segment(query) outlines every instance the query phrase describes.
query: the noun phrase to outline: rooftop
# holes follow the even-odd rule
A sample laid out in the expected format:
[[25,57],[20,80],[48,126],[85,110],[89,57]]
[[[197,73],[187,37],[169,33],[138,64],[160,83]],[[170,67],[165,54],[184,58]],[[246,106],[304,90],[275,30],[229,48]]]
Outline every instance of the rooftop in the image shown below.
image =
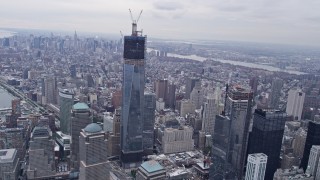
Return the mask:
[[84,128],[84,130],[85,132],[90,133],[97,133],[103,130],[102,129],[97,123],[92,123],[88,125]]
[[16,153],[18,151],[15,149],[4,149],[0,150],[0,163],[9,162],[13,161]]
[[141,167],[145,169],[146,171],[150,173],[162,170],[164,169],[157,161],[151,160],[152,161],[147,161],[141,164]]
[[85,110],[89,109],[88,105],[84,103],[77,103],[73,105],[73,109],[78,110]]

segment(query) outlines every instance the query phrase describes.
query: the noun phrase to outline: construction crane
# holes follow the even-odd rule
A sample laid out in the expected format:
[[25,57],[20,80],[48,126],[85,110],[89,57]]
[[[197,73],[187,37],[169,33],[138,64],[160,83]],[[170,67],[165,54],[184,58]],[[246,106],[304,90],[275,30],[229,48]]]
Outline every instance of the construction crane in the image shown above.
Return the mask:
[[131,9],[129,9],[130,15],[132,22],[132,34],[133,36],[137,36],[139,32],[141,35],[142,33],[142,29],[141,31],[137,31],[137,24],[140,18],[143,11],[144,10],[141,10],[139,15],[137,19],[135,20],[133,17]]

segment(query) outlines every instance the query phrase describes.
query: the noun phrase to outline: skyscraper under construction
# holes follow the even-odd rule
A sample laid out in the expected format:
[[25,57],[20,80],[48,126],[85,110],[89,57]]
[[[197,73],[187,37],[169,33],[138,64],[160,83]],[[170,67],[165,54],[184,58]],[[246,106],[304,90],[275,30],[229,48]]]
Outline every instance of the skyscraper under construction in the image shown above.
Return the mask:
[[124,61],[123,68],[122,101],[121,122],[121,161],[124,168],[135,166],[137,166],[141,163],[142,159],[143,147],[143,140],[142,136],[143,130],[143,120],[144,116],[143,112],[144,106],[144,99],[145,77],[145,48],[146,37],[142,36],[142,32],[137,30],[137,20],[133,20],[132,25],[132,35],[124,37],[124,48],[123,57]]

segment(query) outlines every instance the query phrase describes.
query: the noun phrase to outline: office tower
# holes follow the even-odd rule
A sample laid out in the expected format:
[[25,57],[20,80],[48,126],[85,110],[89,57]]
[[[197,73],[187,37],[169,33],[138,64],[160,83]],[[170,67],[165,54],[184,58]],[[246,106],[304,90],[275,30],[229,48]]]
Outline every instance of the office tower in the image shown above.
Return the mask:
[[305,97],[305,93],[300,89],[290,89],[288,93],[288,97],[286,111],[288,115],[293,116],[293,119],[296,120],[301,120],[301,117],[303,109],[304,101]]
[[73,90],[64,89],[60,89],[62,90],[59,90],[59,94],[60,112],[60,128],[62,132],[62,133],[70,135],[70,131],[71,125],[70,127],[71,115],[71,110],[74,103],[74,94]]
[[168,99],[167,98],[168,84],[168,80],[166,79],[160,79],[162,80],[157,80],[155,83],[155,87],[156,99],[162,98],[164,100]]
[[141,164],[142,165],[138,168],[136,178],[138,180],[151,180],[149,179],[156,180],[161,180],[166,179],[166,172],[165,168],[160,165],[157,161],[151,160],[149,161],[147,161]]
[[213,137],[213,145],[212,152],[213,154],[221,159],[226,160],[228,150],[229,144],[228,146],[229,138],[230,124],[230,120],[228,117],[221,115],[216,115],[215,120],[214,132]]
[[182,126],[184,127],[174,128],[165,128],[162,139],[162,145],[163,153],[167,154],[170,153],[175,153],[179,152],[192,151],[194,148],[194,140],[192,139],[193,133],[193,128],[186,126]]
[[55,133],[56,141],[56,142],[59,147],[59,153],[58,155],[61,160],[66,160],[69,155],[70,155],[71,147],[71,137],[70,135],[66,135],[61,132],[62,131],[58,131]]
[[257,92],[257,88],[259,83],[258,81],[258,77],[254,76],[256,77],[252,77],[249,82],[249,84],[254,94],[258,93]]
[[268,158],[268,156],[262,153],[258,153],[254,154],[249,154],[248,158],[245,180],[263,180],[268,178],[266,176],[265,178],[265,174]]
[[172,109],[175,109],[175,99],[176,85],[173,83],[169,83],[168,86],[168,90],[167,99],[166,97],[165,102],[166,106]]
[[320,145],[320,123],[316,122],[309,122],[308,127],[307,136],[304,149],[303,156],[302,160],[301,161],[300,167],[302,167],[305,171],[307,168],[308,163],[311,147],[314,145]]
[[195,105],[196,109],[200,109],[203,103],[203,99],[204,93],[202,89],[201,90],[201,85],[200,83],[196,83],[196,85],[195,86],[190,94],[190,99],[193,103]]
[[27,131],[31,131],[29,129],[19,128],[6,128],[5,131],[5,136],[6,148],[15,149],[17,150],[17,155],[19,159],[23,159],[24,158],[26,153],[27,139],[27,133],[30,133]]
[[73,164],[70,165],[75,169],[79,169],[79,137],[81,130],[81,129],[85,128],[88,124],[92,123],[92,118],[90,108],[84,103],[77,103],[72,107],[71,114],[71,160]]
[[46,77],[44,81],[45,99],[45,103],[48,104],[57,104],[57,90],[56,79],[53,77]]
[[70,71],[70,75],[72,78],[76,78],[77,73],[76,68],[76,64],[72,64],[72,66],[71,64],[69,69]]
[[247,150],[249,131],[250,120],[251,118],[252,98],[253,94],[252,91],[235,86],[228,88],[228,90],[225,102],[225,114],[230,120],[229,143],[227,158],[228,162],[232,164],[236,171],[239,178],[242,178],[245,164]]
[[320,152],[320,146],[316,145],[313,145],[310,151],[310,154],[308,162],[308,168],[310,168],[310,172],[312,176],[316,177],[316,174],[319,162]]
[[103,121],[103,130],[106,132],[112,132],[113,130],[113,118],[110,114],[109,112],[105,112],[104,114]]
[[27,175],[28,179],[40,179],[49,178],[49,177],[54,175],[55,173],[55,166],[54,149],[55,143],[53,139],[52,138],[52,134],[49,128],[47,127],[37,127],[39,126],[35,127],[31,135],[30,145],[29,150],[29,165],[27,171]]
[[11,101],[12,111],[12,115],[15,115],[20,116],[21,114],[21,104],[20,106],[21,100],[19,99],[14,99]]
[[91,74],[87,74],[86,77],[87,83],[87,87],[94,87],[94,82],[93,78]]
[[160,99],[156,100],[156,110],[159,112],[165,109],[165,103],[161,97]]
[[206,135],[207,134],[213,135],[214,131],[215,123],[215,117],[218,113],[217,111],[216,100],[214,96],[214,94],[207,94],[209,95],[205,98],[205,102],[203,105],[202,126],[202,131],[204,131]]
[[95,123],[92,123],[88,125],[81,131],[79,139],[80,159],[80,167],[79,180],[87,180],[91,179],[98,180],[105,180],[107,176],[110,165],[108,164],[107,153],[107,138],[106,134],[99,125]]
[[299,128],[295,135],[294,134],[293,148],[293,152],[296,158],[297,157],[298,159],[302,159],[303,155],[303,153],[305,145],[307,134],[307,133],[303,128]]
[[192,91],[196,84],[196,83],[200,83],[201,85],[201,83],[200,79],[192,78],[187,78],[186,81],[185,97],[187,99],[191,98],[190,97],[190,95]]
[[317,167],[315,180],[316,180],[320,179],[320,164],[318,161],[318,167]]
[[111,99],[113,107],[116,109],[117,109],[121,106],[122,98],[122,94],[121,90],[118,90],[112,94],[112,99]]
[[120,129],[121,121],[120,123],[121,117],[120,118],[121,113],[121,109],[119,107],[117,110],[116,108],[113,118],[113,131],[109,134],[108,145],[108,152],[107,150],[108,156],[119,156],[120,154]]
[[281,94],[281,90],[283,86],[283,80],[278,78],[276,78],[272,81],[271,94],[270,92],[269,103],[269,107],[275,109],[279,109],[279,102]]
[[144,95],[144,110],[143,129],[143,148],[146,153],[147,154],[151,154],[153,153],[154,137],[154,133],[155,113],[155,109],[156,101],[155,94],[149,92],[145,92]]
[[14,180],[18,179],[18,177],[20,170],[19,160],[20,160],[17,155],[17,150],[15,149],[1,149],[0,152],[0,179],[3,180]]
[[181,107],[180,112],[180,116],[184,117],[188,114],[196,113],[195,112],[195,106],[192,102],[191,100],[187,99],[183,99],[181,102],[180,109]]
[[260,153],[264,153],[268,156],[268,160],[265,175],[265,179],[273,179],[274,174],[278,167],[281,148],[284,131],[285,125],[287,118],[287,114],[281,111],[273,110],[265,111],[267,110],[256,109],[254,113],[253,122],[253,126],[252,131],[250,135],[250,145],[248,148],[248,154]]
[[124,36],[124,51],[123,56],[124,60],[123,69],[122,100],[121,131],[121,160],[123,167],[128,167],[129,164],[134,164],[138,166],[142,160],[143,146],[142,132],[144,113],[144,99],[145,77],[145,61],[146,37],[142,36],[141,32],[137,31],[137,25],[134,21],[132,24],[132,36]]

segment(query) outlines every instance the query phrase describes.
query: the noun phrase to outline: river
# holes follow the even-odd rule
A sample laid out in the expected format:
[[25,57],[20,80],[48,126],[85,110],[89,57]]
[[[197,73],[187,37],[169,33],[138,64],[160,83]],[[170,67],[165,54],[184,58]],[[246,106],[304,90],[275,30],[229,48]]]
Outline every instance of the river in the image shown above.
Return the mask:
[[[286,73],[299,75],[306,74],[306,73],[298,71],[281,69],[280,68],[268,65],[252,63],[247,62],[235,61],[231,60],[217,59],[211,58],[211,60],[219,62],[224,63],[235,65],[243,66],[245,67],[261,69],[276,72],[286,72]],[[190,59],[203,62],[203,60],[204,62],[207,58],[195,55],[186,55],[188,56],[178,54],[168,53],[167,56],[170,57],[174,57],[181,58]]]
[[13,96],[5,90],[4,89],[0,87],[0,109],[3,108],[11,108],[11,102],[14,98],[14,96]]

